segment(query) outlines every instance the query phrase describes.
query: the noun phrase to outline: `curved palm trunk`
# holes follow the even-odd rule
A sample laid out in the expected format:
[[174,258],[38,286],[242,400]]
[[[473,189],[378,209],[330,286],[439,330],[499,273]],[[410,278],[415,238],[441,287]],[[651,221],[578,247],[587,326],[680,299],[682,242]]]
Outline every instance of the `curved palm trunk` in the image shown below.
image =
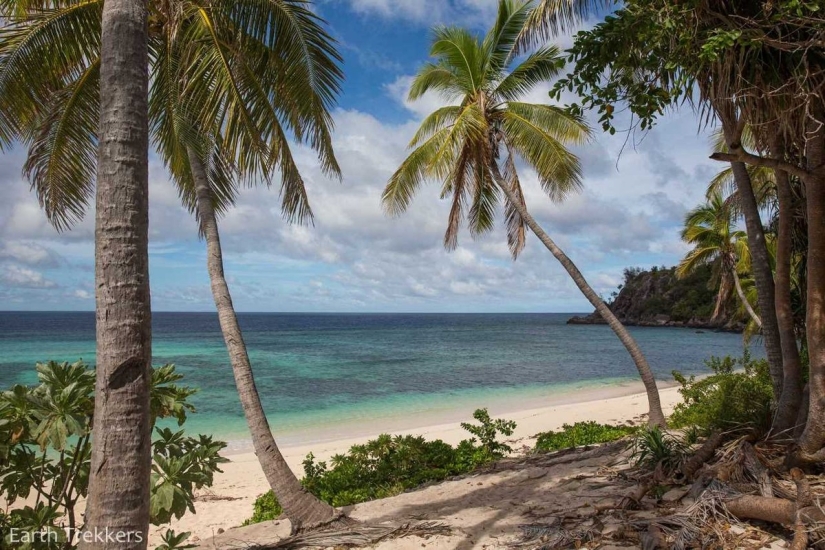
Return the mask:
[[107,0],[103,8],[100,81],[100,111],[95,230],[96,352],[95,412],[89,489],[84,530],[93,536],[81,538],[82,549],[146,549],[148,540],[151,445],[149,394],[151,375],[151,315],[148,260],[148,69],[147,6],[142,0]]
[[[795,427],[802,400],[802,375],[801,364],[794,324],[791,296],[791,273],[793,197],[789,176],[786,172],[775,170],[778,204],[778,227],[775,276],[775,305],[783,359],[783,390],[777,404],[777,409],[772,429],[776,432],[787,432]],[[784,153],[778,145],[774,144],[774,155],[785,157]]]
[[756,323],[758,327],[762,328],[762,322],[760,318],[756,313],[749,302],[743,291],[740,280],[734,267],[732,271],[735,287],[739,298],[752,320]]
[[762,330],[775,398],[781,397],[784,373],[782,351],[775,307],[775,289],[773,275],[763,227],[756,198],[753,189],[750,175],[745,164],[741,162],[732,162],[731,166],[740,202],[745,219],[749,246],[752,258],[752,266],[762,324]]
[[285,461],[276,444],[262,406],[255,383],[250,362],[224,273],[220,238],[210,190],[203,165],[190,150],[189,157],[195,183],[200,227],[207,244],[207,264],[212,290],[221,328],[229,354],[236,385],[257,456],[267,480],[292,524],[293,531],[331,521],[336,518],[335,510],[304,489]]
[[609,308],[587,282],[576,266],[569,258],[550,238],[528,211],[523,203],[506,183],[500,173],[497,167],[493,167],[492,171],[497,184],[502,190],[507,198],[514,206],[523,220],[545,246],[562,265],[585,296],[605,320],[620,340],[630,354],[639,372],[646,390],[649,406],[649,426],[666,427],[665,418],[661,406],[659,394],[655,379],[647,361],[634,339]]
[[727,309],[726,305],[730,295],[730,279],[727,273],[723,271],[721,278],[719,289],[717,293],[716,302],[710,321],[711,324],[720,324],[727,316]]

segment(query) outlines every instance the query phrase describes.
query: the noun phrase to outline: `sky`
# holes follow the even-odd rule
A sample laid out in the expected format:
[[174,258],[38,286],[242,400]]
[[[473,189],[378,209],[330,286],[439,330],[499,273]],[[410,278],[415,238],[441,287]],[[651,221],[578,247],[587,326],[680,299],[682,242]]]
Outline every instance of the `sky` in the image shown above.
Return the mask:
[[[219,221],[227,276],[237,311],[284,312],[587,312],[593,310],[557,262],[531,233],[524,253],[515,261],[509,256],[501,217],[494,231],[479,238],[462,233],[457,250],[448,253],[442,245],[449,203],[439,198],[437,181],[423,187],[405,215],[390,218],[381,210],[380,195],[388,179],[406,155],[408,143],[422,118],[443,102],[439,97],[425,97],[413,104],[405,100],[411,79],[428,55],[433,24],[458,24],[481,32],[491,24],[497,8],[495,0],[317,0],[316,10],[326,20],[344,58],[345,84],[335,112],[334,148],[343,172],[342,181],[325,178],[310,150],[297,146],[293,149],[306,182],[315,225],[291,225],[282,219],[277,186],[243,189],[236,206]],[[575,149],[583,165],[584,191],[556,205],[541,192],[535,174],[522,165],[520,175],[529,209],[600,294],[607,297],[620,282],[627,266],[675,265],[688,249],[678,236],[684,214],[702,200],[707,183],[720,168],[709,158],[709,136],[698,131],[697,117],[688,108],[665,115],[649,134],[633,136],[604,134],[596,124],[592,141]],[[0,156],[0,310],[94,310],[94,206],[70,232],[59,233],[49,225],[21,171],[26,151],[20,146]],[[193,217],[182,206],[158,156],[150,154],[150,281],[154,311],[213,311],[205,254]],[[527,101],[549,102],[549,84],[531,91]],[[558,37],[560,47],[569,47],[571,37]]]

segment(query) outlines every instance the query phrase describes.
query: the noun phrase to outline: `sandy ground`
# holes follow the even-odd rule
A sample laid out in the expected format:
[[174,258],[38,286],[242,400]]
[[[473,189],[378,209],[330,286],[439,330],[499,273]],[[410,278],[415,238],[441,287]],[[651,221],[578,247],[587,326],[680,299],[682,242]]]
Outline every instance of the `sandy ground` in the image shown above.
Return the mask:
[[[442,548],[494,548],[499,537],[513,536],[516,525],[525,523],[524,514],[535,508],[540,500],[543,507],[552,506],[551,489],[571,476],[580,476],[603,467],[608,457],[602,457],[589,465],[588,461],[546,469],[530,467],[507,471],[486,473],[466,479],[450,481],[388,499],[360,504],[350,511],[352,516],[360,520],[402,522],[438,518],[458,530],[449,536],[434,536],[425,540],[415,537],[388,542],[387,548],[427,547]],[[171,524],[172,529],[192,532],[192,542],[199,542],[208,547],[230,548],[238,540],[237,547],[245,547],[255,540],[271,542],[289,531],[288,521],[272,522],[242,529],[234,529],[250,516],[255,498],[269,489],[254,453],[242,453],[229,456],[231,462],[222,465],[223,473],[216,475],[213,487],[199,494],[196,511]],[[545,406],[509,412],[502,416],[517,421],[517,428],[510,441],[515,449],[531,446],[536,433],[560,428],[562,424],[590,420],[607,423],[640,422],[647,409],[647,400],[640,383],[582,393],[578,403],[570,395],[549,397]],[[285,458],[298,476],[302,475],[301,463],[310,450],[320,461],[389,430],[375,419],[370,436],[321,442],[282,449]],[[420,435],[454,444],[468,436],[457,422],[425,425],[391,433]],[[662,387],[661,392],[662,405],[667,414],[680,399],[676,387]],[[154,527],[150,543],[157,543],[160,533],[171,526]],[[531,482],[525,493],[525,481],[538,479],[539,483]],[[494,409],[490,413],[497,417],[501,412]],[[215,543],[209,539],[219,534]]]

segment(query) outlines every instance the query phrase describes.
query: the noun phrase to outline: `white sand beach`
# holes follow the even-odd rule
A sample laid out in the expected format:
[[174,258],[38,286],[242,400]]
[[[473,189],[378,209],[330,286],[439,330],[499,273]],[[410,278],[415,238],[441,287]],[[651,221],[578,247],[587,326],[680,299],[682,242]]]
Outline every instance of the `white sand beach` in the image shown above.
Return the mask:
[[[505,407],[491,408],[491,415],[515,420],[518,428],[508,442],[517,450],[532,446],[536,433],[560,428],[563,424],[591,420],[605,423],[644,422],[643,416],[647,409],[646,397],[640,382],[561,395],[550,395],[543,404],[532,399],[529,403],[512,403]],[[253,503],[257,496],[269,489],[254,452],[243,452],[227,456],[232,461],[222,466],[223,473],[216,474],[214,486],[199,493],[195,514],[187,514],[181,520],[172,522],[171,527],[178,532],[187,531],[192,532],[192,541],[204,543],[213,536],[226,531],[224,537],[231,536],[230,530],[241,525],[252,513]],[[302,461],[310,451],[320,460],[325,460],[336,454],[345,452],[351,445],[365,442],[381,433],[414,434],[455,444],[469,436],[458,424],[470,418],[471,411],[456,411],[437,423],[427,416],[417,419],[425,423],[415,426],[416,418],[405,420],[405,429],[398,429],[397,420],[388,423],[379,418],[359,427],[359,435],[329,440],[329,434],[321,434],[317,442],[282,448],[286,460],[300,478],[302,474]],[[680,399],[678,388],[663,383],[660,393],[664,411],[668,414]],[[437,498],[451,499],[450,489],[461,492],[461,484],[445,483]],[[161,533],[171,526],[153,527],[150,545],[157,542]],[[368,511],[376,506],[365,503],[356,507],[354,514],[370,515]]]

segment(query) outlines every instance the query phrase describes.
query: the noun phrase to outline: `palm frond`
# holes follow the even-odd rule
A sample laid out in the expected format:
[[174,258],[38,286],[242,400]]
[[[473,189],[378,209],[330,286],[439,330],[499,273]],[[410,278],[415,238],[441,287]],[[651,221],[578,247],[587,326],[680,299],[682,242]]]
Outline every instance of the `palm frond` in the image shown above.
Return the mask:
[[546,46],[532,53],[508,74],[498,85],[495,90],[494,95],[501,98],[505,101],[515,101],[541,83],[547,82],[556,77],[563,66],[564,61],[557,46]]
[[463,108],[459,106],[447,106],[436,110],[425,118],[416,132],[409,145],[410,148],[414,148],[440,130],[455,123],[456,119],[461,115]]
[[36,123],[29,125],[23,139],[30,144],[23,174],[28,178],[49,221],[59,230],[65,230],[83,217],[93,192],[96,176],[97,148],[97,129],[99,120],[99,59],[88,67],[78,80],[53,94]]
[[599,10],[617,5],[618,0],[540,0],[530,14],[520,35],[517,43],[518,51],[524,51],[537,44],[547,42],[560,34],[566,33],[574,29],[589,17],[595,15]]
[[[463,94],[472,96],[482,89],[488,76],[485,71],[485,56],[479,40],[469,30],[459,27],[439,27],[434,31],[435,37],[430,54],[437,59],[436,66],[441,65],[449,66],[456,76],[456,83]],[[413,88],[417,94],[427,91],[414,86]],[[410,98],[414,99],[421,96],[414,96],[411,89]]]
[[[508,241],[508,245],[514,260],[518,257],[523,250],[526,243],[526,224],[516,207],[509,200],[505,200],[505,224],[507,231]],[[508,154],[504,164],[503,177],[506,183],[512,189],[522,206],[526,206],[522,188],[518,176],[515,163],[515,152],[506,144]]]
[[516,41],[523,28],[531,9],[530,3],[522,0],[499,0],[499,8],[495,23],[485,37],[482,46],[488,66],[484,70],[491,76],[498,74],[505,68],[512,56]]
[[0,31],[0,146],[5,146],[21,136],[27,124],[32,124],[40,115],[43,105],[50,101],[54,93],[82,77],[90,65],[98,56],[102,5],[101,0],[91,0],[45,9],[26,12],[22,15],[9,14]]
[[555,106],[510,102],[502,115],[504,132],[510,146],[535,169],[543,189],[553,201],[561,201],[568,195],[582,188],[580,159],[564,147],[564,143],[583,143],[590,133],[582,120]]
[[434,134],[410,153],[390,179],[382,195],[382,204],[386,212],[392,215],[398,215],[404,212],[409,206],[415,193],[425,179],[431,176],[429,169],[434,155],[443,145],[449,133],[449,128],[444,128]]

